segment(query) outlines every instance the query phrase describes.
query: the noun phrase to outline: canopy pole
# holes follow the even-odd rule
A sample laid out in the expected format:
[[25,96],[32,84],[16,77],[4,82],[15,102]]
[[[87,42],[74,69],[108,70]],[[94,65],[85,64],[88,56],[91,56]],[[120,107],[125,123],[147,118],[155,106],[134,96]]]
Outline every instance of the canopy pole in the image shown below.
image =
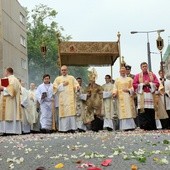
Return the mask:
[[120,37],[121,35],[119,31],[117,34],[118,40],[118,44],[119,58],[119,65],[121,68],[121,52],[120,41]]
[[60,76],[61,62],[60,49],[60,41],[61,43],[60,38],[60,34],[58,33],[56,34],[57,38],[57,44],[58,48],[57,46],[58,52],[58,57],[56,65],[57,65],[58,69],[58,73]]

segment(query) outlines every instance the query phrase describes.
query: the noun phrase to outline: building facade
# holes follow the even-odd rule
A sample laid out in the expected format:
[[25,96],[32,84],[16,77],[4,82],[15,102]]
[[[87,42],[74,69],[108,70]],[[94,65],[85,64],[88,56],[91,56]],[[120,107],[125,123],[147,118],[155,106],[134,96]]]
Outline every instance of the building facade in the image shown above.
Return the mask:
[[0,0],[0,77],[3,77],[4,68],[11,67],[15,70],[14,71],[15,76],[19,78],[26,83],[26,87],[28,84],[28,64],[26,38],[27,37],[26,30],[26,12],[22,6],[21,6],[17,0]]

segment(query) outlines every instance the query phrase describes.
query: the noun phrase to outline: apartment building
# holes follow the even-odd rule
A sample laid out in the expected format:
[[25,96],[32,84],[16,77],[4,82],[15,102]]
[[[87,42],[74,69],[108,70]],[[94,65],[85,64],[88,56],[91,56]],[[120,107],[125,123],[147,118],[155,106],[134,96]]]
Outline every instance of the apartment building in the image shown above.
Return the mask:
[[27,38],[26,31],[26,12],[24,9],[17,0],[0,0],[0,77],[3,77],[3,73],[5,68],[9,67],[13,67],[15,76],[19,78],[26,83],[26,86],[28,86],[28,65],[27,50],[27,46],[26,41],[27,43],[26,36]]

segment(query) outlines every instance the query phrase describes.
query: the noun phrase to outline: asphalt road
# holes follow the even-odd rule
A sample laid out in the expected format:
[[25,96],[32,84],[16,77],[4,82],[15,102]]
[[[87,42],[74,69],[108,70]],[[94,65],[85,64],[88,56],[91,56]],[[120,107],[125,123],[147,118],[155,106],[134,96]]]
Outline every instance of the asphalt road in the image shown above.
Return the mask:
[[[49,170],[56,170],[55,166],[60,163],[62,163],[64,167],[60,170],[87,170],[90,166],[94,166],[99,168],[102,170],[131,170],[133,165],[140,170],[170,170],[170,131],[166,130],[162,131],[150,131],[148,132],[140,130],[134,130],[136,131],[120,132],[113,132],[101,131],[97,133],[89,131],[85,133],[65,134],[60,133],[44,134],[15,135],[11,136],[0,136],[0,170],[7,170],[11,169],[18,170],[35,170],[39,167],[43,167]],[[102,166],[101,163],[109,159],[110,163],[109,166]]]

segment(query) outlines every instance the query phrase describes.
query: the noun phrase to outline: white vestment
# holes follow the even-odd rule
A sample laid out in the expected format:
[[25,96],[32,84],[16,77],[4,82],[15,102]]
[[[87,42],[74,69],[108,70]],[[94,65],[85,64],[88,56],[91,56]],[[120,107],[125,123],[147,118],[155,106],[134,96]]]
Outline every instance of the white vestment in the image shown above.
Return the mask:
[[[54,94],[56,94],[58,95],[59,109],[59,126],[58,130],[64,132],[71,130],[75,130],[77,129],[75,116],[76,112],[75,94],[75,91],[78,85],[78,83],[74,77],[70,75],[65,75],[67,76],[59,76],[54,80],[53,87]],[[63,85],[63,82],[68,82],[68,85],[66,86]]]
[[83,94],[84,92],[84,91],[83,87],[80,87],[80,89],[76,94],[76,122],[77,128],[82,130],[86,131],[87,129],[83,121],[85,110],[85,104],[82,102],[85,101],[87,98],[87,94]]
[[[157,118],[160,118],[158,119],[156,121],[157,129],[161,129],[163,125],[163,129],[164,128],[164,124],[162,125],[161,125],[161,121],[159,119],[169,119],[169,114],[168,116],[167,112],[170,111],[170,80],[166,79],[167,80],[164,80],[163,85],[161,81],[160,80],[160,85],[158,93],[159,93],[161,100],[158,101],[158,113],[156,114]],[[158,127],[158,123],[162,126],[160,126]],[[167,128],[166,126],[165,128]]]
[[[116,79],[115,81],[114,88],[114,92],[116,92],[118,101],[118,112],[119,122],[120,120],[119,126],[120,130],[135,129],[136,126],[133,118],[137,117],[136,116],[135,107],[133,96],[134,92],[132,84],[133,80],[132,78],[128,77],[124,77],[120,76],[122,77]],[[122,90],[127,89],[128,91],[129,92],[125,92]]]
[[35,89],[33,90],[30,89],[29,92],[30,109],[30,114],[32,114],[32,121],[31,130],[35,131],[39,131],[40,130],[39,113],[37,111],[37,103],[38,101],[36,99],[36,91]]
[[[3,92],[1,92],[0,107],[0,113],[1,117],[0,124],[0,133],[5,133],[20,134],[22,133],[21,126],[20,108],[20,102],[19,104],[20,98],[20,83],[17,78],[13,75],[9,75],[11,76],[8,76],[9,81],[9,85],[6,88],[5,87]],[[4,98],[6,99],[5,103],[3,103]],[[3,116],[4,114],[5,118],[3,118]]]
[[[167,80],[165,81],[164,82],[164,88],[165,96],[166,106],[166,110],[170,110],[170,80],[165,79]],[[161,95],[161,98],[164,105],[164,95]]]
[[107,83],[102,86],[104,90],[103,93],[103,107],[102,112],[104,113],[102,113],[104,116],[104,123],[103,128],[107,128],[108,127],[112,129],[114,129],[113,121],[114,115],[114,109],[112,96],[114,85],[111,83]]
[[21,115],[22,119],[22,132],[25,133],[30,133],[32,118],[32,116],[30,112],[29,97],[28,90],[25,88],[21,86],[21,111],[22,117]]
[[[38,101],[40,104],[40,113],[41,111],[40,119],[41,129],[46,129],[51,130],[52,128],[52,108],[53,92],[53,86],[50,82],[50,84],[46,84],[42,83],[43,84],[39,85],[36,91],[36,97]],[[42,95],[45,91],[47,95],[48,96],[43,99],[42,100]]]

